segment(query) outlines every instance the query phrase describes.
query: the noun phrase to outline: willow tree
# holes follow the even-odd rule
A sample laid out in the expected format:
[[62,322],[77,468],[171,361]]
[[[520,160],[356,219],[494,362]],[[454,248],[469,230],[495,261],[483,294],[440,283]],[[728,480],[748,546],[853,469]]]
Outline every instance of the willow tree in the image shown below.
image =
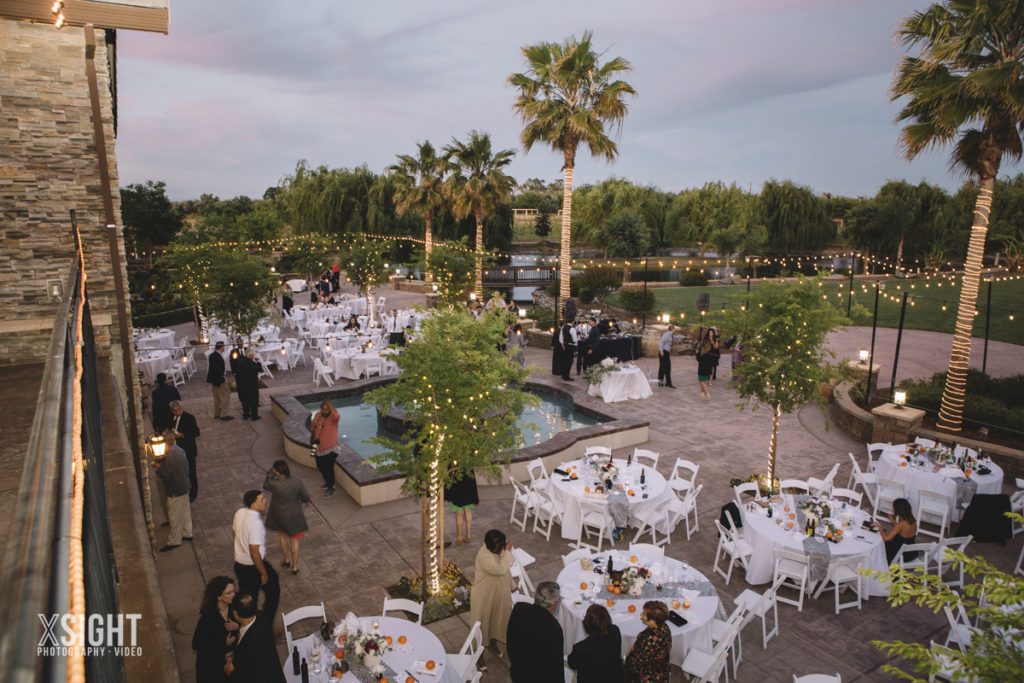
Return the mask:
[[919,49],[919,56],[905,56],[898,65],[891,90],[893,100],[906,98],[897,120],[905,122],[899,143],[906,158],[912,159],[925,150],[952,144],[951,168],[979,182],[954,334],[937,427],[954,432],[961,431],[975,310],[996,176],[1004,159],[1015,161],[1021,159],[1024,127],[1024,0],[947,0],[915,13],[902,22],[895,36],[906,46]]
[[563,193],[560,256],[560,297],[570,299],[572,191],[576,152],[581,143],[588,147],[592,155],[613,161],[618,153],[617,143],[609,135],[609,128],[619,128],[627,113],[625,96],[637,94],[631,85],[617,78],[618,74],[631,70],[631,64],[619,56],[600,64],[599,55],[592,47],[591,32],[587,31],[578,39],[574,36],[561,43],[542,42],[523,47],[521,51],[526,61],[526,72],[512,74],[507,81],[520,91],[514,107],[525,123],[521,136],[521,142],[528,153],[536,143],[545,143],[563,157]]
[[433,245],[432,216],[434,212],[442,208],[445,202],[444,191],[444,179],[449,166],[446,158],[437,155],[434,148],[429,141],[417,144],[418,152],[417,156],[407,155],[398,155],[399,163],[390,166],[389,170],[393,172],[396,185],[396,209],[399,216],[411,213],[422,213],[425,224],[425,244],[426,280],[431,281],[430,259]]
[[399,405],[411,427],[402,441],[380,437],[374,440],[387,448],[385,452],[370,461],[378,468],[396,469],[406,477],[402,490],[418,497],[421,506],[423,583],[431,596],[440,591],[440,572],[443,561],[443,492],[446,485],[475,474],[498,475],[501,462],[507,464],[520,439],[520,426],[510,418],[536,399],[519,388],[529,372],[509,360],[508,355],[497,346],[504,339],[505,323],[502,316],[488,312],[478,322],[463,309],[447,307],[424,320],[422,331],[394,358],[401,371],[394,383],[367,393],[366,400],[385,411]]
[[475,246],[476,252],[475,277],[475,293],[481,301],[483,296],[482,271],[484,255],[484,222],[497,211],[498,206],[509,201],[515,186],[515,180],[503,171],[510,164],[515,154],[515,150],[507,149],[493,152],[489,135],[473,130],[465,142],[454,139],[444,150],[452,161],[451,174],[446,184],[446,190],[452,201],[454,212],[459,219],[472,215],[476,226]]
[[769,283],[756,287],[751,294],[749,308],[733,308],[721,315],[721,325],[726,334],[737,335],[742,345],[744,362],[734,367],[733,375],[735,387],[748,406],[755,408],[762,404],[771,407],[773,415],[767,462],[767,488],[775,487],[779,424],[781,415],[791,413],[808,402],[820,399],[822,385],[847,372],[846,368],[829,365],[828,360],[834,356],[826,347],[826,336],[834,329],[848,322],[839,310],[829,303],[823,293],[821,279],[811,280],[800,278],[795,284]]

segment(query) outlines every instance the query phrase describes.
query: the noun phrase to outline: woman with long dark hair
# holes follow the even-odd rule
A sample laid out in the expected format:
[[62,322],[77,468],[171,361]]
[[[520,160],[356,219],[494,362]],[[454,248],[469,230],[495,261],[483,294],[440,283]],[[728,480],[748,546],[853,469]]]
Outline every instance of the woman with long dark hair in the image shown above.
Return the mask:
[[[882,537],[885,543],[887,561],[891,564],[903,545],[916,543],[917,523],[908,500],[904,498],[898,498],[893,503],[892,528],[882,532]],[[911,556],[907,556],[908,560],[916,558],[916,552]]]
[[619,629],[612,621],[608,610],[601,604],[592,604],[587,610],[583,620],[583,628],[587,638],[576,643],[568,657],[568,667],[576,671],[577,683],[620,683],[624,680],[623,663],[621,655],[621,634]]
[[311,502],[310,496],[301,480],[292,477],[288,463],[282,459],[273,463],[272,469],[268,471],[262,488],[272,493],[266,520],[266,529],[278,532],[280,545],[284,559],[282,565],[291,568],[293,575],[299,573],[299,543],[308,529],[308,524],[304,516],[303,505]]
[[205,587],[200,607],[200,617],[196,627],[192,641],[192,648],[196,653],[196,683],[222,683],[228,680],[224,671],[226,655],[234,645],[239,626],[231,617],[230,606],[236,594],[236,585],[233,578],[221,575],[213,577]]

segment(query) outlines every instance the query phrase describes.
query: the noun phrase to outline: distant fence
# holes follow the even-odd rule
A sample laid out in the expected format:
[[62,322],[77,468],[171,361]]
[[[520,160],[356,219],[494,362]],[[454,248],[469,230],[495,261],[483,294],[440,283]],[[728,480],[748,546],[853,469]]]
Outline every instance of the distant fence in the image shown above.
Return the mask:
[[510,286],[531,285],[543,285],[558,279],[558,268],[553,266],[508,266],[487,268],[483,269],[483,281],[485,285],[506,285]]

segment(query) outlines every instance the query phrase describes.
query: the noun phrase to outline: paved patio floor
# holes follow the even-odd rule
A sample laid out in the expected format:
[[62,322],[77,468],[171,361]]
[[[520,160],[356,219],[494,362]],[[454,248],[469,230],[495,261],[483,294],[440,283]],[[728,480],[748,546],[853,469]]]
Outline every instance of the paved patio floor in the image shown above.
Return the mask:
[[[180,389],[188,410],[195,414],[203,431],[199,444],[199,496],[192,509],[196,540],[171,553],[158,553],[160,580],[172,627],[182,680],[193,681],[194,659],[190,646],[202,587],[215,574],[232,574],[231,520],[245,490],[259,487],[272,461],[284,457],[280,426],[270,412],[269,394],[312,387],[312,366],[279,373],[262,394],[262,421],[212,421],[212,398],[205,382],[205,361],[199,361],[200,374]],[[728,587],[711,569],[717,541],[713,523],[721,506],[733,497],[728,480],[764,470],[770,427],[770,411],[738,410],[738,396],[727,387],[730,371],[724,364],[709,403],[697,401],[696,364],[691,357],[672,358],[676,390],[656,388],[651,399],[602,406],[605,412],[650,421],[650,441],[643,446],[661,453],[660,470],[667,476],[677,456],[700,463],[699,481],[706,485],[699,501],[700,531],[688,542],[681,526],[666,554],[693,564],[710,578],[730,611],[733,597],[748,587],[739,568]],[[360,509],[340,488],[332,499],[322,497],[318,472],[295,465],[292,473],[304,480],[315,501],[305,512],[311,528],[302,544],[302,570],[297,577],[281,572],[281,610],[323,601],[331,619],[351,611],[365,615],[379,613],[385,586],[419,570],[419,520],[416,504],[408,499]],[[945,638],[945,618],[912,605],[894,609],[876,597],[861,608],[834,615],[830,597],[807,601],[802,613],[780,604],[781,635],[762,650],[757,619],[746,629],[739,681],[789,682],[794,674],[840,673],[844,681],[888,679],[878,669],[885,659],[869,642],[874,638],[925,641]],[[864,446],[829,425],[820,407],[813,405],[781,420],[778,468],[780,477],[823,476],[836,461],[842,464],[836,481],[845,483],[849,470],[847,451],[862,455]],[[553,535],[551,542],[510,525],[511,486],[484,486],[474,518],[474,544],[450,547],[446,555],[471,575],[474,555],[487,528],[499,528],[538,560],[528,571],[534,582],[557,578],[568,543]],[[930,338],[907,332],[902,343],[922,374],[942,369],[946,354]],[[526,355],[537,379],[568,387],[582,404],[590,402],[583,379],[568,384],[550,377],[550,350],[529,348]],[[458,650],[468,632],[466,615],[430,625],[450,652]],[[1020,539],[1004,547],[989,544],[973,547],[1003,569],[1010,570],[1020,549]],[[838,355],[853,358],[864,342],[862,331],[853,329],[832,338]],[[509,681],[506,662],[485,654],[485,681]],[[1024,368],[1024,347],[1003,344],[1001,362]],[[389,302],[401,306],[422,300],[415,294],[387,291]],[[282,557],[276,542],[268,538],[268,559],[278,568]],[[649,376],[656,373],[656,358],[639,361]],[[233,414],[241,416],[236,396],[232,396]],[[673,669],[673,680],[683,680],[680,670]],[[451,516],[445,526],[453,537]]]

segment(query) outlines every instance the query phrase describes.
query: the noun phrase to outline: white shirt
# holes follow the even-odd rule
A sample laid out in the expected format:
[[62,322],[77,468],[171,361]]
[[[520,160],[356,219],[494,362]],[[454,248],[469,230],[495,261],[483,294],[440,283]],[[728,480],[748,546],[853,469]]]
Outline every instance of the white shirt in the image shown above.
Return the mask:
[[258,545],[260,549],[260,557],[264,558],[266,554],[265,539],[265,527],[261,516],[258,511],[243,507],[236,511],[232,526],[234,533],[234,559],[237,563],[250,566],[254,564],[249,548],[250,545]]
[[390,333],[397,333],[402,331],[402,327],[399,319],[397,315],[395,316],[389,316],[387,320],[387,331]]
[[238,638],[236,642],[236,646],[241,642],[247,632],[255,622],[255,618],[254,618],[248,622],[250,623],[244,625],[239,628]]

